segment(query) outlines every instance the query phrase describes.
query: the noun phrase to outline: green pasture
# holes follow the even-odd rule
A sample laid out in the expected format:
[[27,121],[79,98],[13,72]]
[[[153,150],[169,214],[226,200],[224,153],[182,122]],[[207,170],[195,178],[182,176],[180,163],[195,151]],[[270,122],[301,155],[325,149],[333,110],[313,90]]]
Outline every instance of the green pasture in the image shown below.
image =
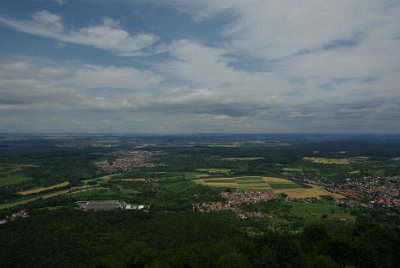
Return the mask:
[[302,187],[294,183],[269,183],[269,185],[270,185],[272,189],[301,189]]
[[33,165],[22,165],[18,164],[12,165],[4,164],[0,164],[0,186],[7,186],[20,183],[32,179],[26,176],[21,173],[23,167],[28,167]]
[[342,208],[334,205],[329,204],[311,203],[286,202],[287,205],[291,206],[291,212],[295,215],[304,218],[312,220],[313,219],[321,219],[324,214],[327,218],[341,220],[354,220],[354,217],[350,215],[349,209]]

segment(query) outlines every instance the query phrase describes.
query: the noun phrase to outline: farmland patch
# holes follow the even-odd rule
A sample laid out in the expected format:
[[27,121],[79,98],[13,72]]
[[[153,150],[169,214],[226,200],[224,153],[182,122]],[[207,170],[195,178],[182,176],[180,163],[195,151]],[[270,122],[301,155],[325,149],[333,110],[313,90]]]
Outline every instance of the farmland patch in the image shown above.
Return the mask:
[[47,187],[42,187],[28,190],[24,191],[18,192],[18,194],[25,195],[35,194],[38,193],[46,191],[51,190],[68,186],[70,184],[67,180],[67,182],[65,182],[54,185]]

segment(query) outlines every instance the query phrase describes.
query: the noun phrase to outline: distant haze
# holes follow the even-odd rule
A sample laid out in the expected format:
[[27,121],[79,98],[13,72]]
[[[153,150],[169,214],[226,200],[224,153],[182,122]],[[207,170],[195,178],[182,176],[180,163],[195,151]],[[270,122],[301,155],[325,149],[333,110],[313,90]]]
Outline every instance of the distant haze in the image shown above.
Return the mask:
[[167,0],[88,0],[84,1],[62,0],[2,0],[0,13],[0,132],[16,132],[57,133],[64,132],[95,133],[282,133],[400,133],[400,0],[287,0]]

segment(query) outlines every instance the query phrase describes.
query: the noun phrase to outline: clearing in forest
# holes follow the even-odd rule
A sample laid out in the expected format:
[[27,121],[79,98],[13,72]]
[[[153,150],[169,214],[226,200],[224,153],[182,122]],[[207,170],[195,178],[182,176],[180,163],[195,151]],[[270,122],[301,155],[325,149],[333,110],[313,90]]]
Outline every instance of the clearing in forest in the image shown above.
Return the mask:
[[262,191],[271,189],[270,185],[265,181],[263,177],[257,176],[245,176],[243,177],[220,178],[201,179],[195,180],[196,183],[212,187],[235,188],[241,190],[258,190]]
[[143,182],[146,180],[143,178],[127,178],[125,179],[121,179],[121,181],[126,182]]
[[58,184],[46,187],[42,187],[18,192],[18,194],[23,195],[27,195],[34,194],[46,191],[51,190],[68,186],[70,183],[67,181]]
[[266,158],[263,157],[239,157],[235,158],[222,158],[222,160],[233,161],[248,161],[261,160]]
[[351,159],[349,158],[337,158],[339,159],[333,158],[329,158],[311,157],[303,157],[303,160],[319,164],[335,164],[346,165],[350,164]]

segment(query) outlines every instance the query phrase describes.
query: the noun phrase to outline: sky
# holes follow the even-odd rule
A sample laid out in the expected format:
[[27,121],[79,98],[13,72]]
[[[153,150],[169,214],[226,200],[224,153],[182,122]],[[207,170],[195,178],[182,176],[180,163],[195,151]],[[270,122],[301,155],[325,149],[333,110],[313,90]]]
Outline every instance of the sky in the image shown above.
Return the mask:
[[192,133],[400,133],[400,0],[394,0],[138,0],[0,0],[0,132],[19,132],[50,133],[54,132],[187,134]]

